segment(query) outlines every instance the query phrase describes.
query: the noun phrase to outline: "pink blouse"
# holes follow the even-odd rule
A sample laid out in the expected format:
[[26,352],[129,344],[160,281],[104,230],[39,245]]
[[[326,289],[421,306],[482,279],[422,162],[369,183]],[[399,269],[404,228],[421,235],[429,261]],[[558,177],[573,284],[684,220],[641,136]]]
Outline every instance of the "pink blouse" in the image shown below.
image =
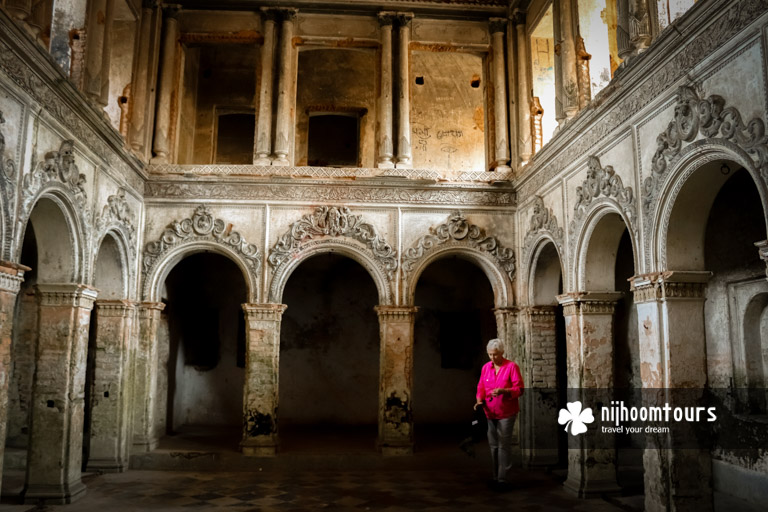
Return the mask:
[[[478,401],[485,400],[484,412],[489,419],[503,419],[513,416],[519,412],[518,398],[524,393],[524,383],[518,365],[511,361],[505,359],[499,369],[498,375],[494,371],[493,362],[489,361],[482,368],[476,396]],[[503,388],[512,389],[511,394],[500,394],[494,397],[491,392],[497,388]]]

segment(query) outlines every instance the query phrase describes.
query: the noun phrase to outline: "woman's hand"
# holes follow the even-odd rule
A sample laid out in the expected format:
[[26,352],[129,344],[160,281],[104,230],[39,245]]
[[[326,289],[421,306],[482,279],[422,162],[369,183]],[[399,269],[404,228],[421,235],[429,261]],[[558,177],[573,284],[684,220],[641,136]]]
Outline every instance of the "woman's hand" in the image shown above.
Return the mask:
[[477,408],[482,406],[484,405],[484,401],[480,400],[478,401],[477,401],[473,408],[475,410],[477,410]]
[[509,394],[509,390],[505,388],[496,388],[492,390],[491,394],[495,397],[500,395]]

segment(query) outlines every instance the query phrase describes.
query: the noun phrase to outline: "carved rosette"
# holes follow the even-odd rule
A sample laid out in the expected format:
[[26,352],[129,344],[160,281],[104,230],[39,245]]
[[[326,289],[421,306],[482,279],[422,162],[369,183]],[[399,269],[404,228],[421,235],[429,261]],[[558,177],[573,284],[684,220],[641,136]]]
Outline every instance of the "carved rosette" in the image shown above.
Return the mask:
[[436,227],[431,227],[428,234],[421,237],[417,242],[415,246],[405,251],[403,258],[403,268],[406,273],[411,272],[419,261],[430,251],[444,244],[452,242],[458,242],[466,244],[470,247],[489,254],[499,265],[513,282],[516,269],[516,257],[513,249],[504,247],[496,237],[486,235],[485,229],[470,223],[462,212],[458,211],[452,213],[447,222]]
[[701,99],[695,89],[689,86],[680,86],[673,120],[668,124],[667,129],[657,136],[657,148],[652,160],[652,173],[643,181],[643,206],[646,213],[652,212],[665,175],[673,159],[679,155],[685,142],[692,142],[700,135],[706,138],[721,138],[736,144],[757,161],[756,165],[764,180],[768,181],[768,139],[763,119],[754,118],[745,124],[739,111],[734,107],[726,107],[724,99],[718,95],[712,95],[705,99]]
[[128,236],[132,243],[135,239],[135,217],[126,199],[126,191],[124,187],[119,187],[116,194],[108,196],[107,203],[103,208],[101,214],[96,216],[96,232],[100,237],[108,230],[113,227],[123,230]]
[[317,237],[348,237],[363,243],[371,250],[375,258],[391,277],[397,268],[397,252],[377,232],[373,225],[363,221],[361,215],[352,215],[348,207],[320,206],[313,213],[305,215],[299,220],[293,223],[286,233],[282,235],[270,252],[268,259],[269,264],[273,267],[278,267],[301,250],[302,246],[308,241]]
[[[59,150],[46,153],[42,162],[37,165],[33,171],[23,177],[23,191],[24,195],[23,206],[24,211],[28,213],[40,191],[51,184],[63,186],[84,213],[88,210],[86,189],[85,191],[86,176],[79,171],[75,163],[74,152],[74,140],[64,140],[61,144]],[[87,222],[89,215],[84,215]]]
[[237,252],[247,264],[250,272],[254,278],[258,277],[260,266],[260,251],[256,246],[248,243],[239,232],[231,231],[231,225],[220,219],[214,218],[207,206],[201,205],[196,208],[192,217],[177,221],[173,221],[158,240],[147,243],[144,251],[142,273],[145,282],[150,272],[163,255],[180,244],[192,241],[213,241]]
[[546,208],[542,196],[534,196],[533,212],[523,245],[525,254],[529,254],[533,244],[539,235],[545,234],[550,236],[561,251],[562,247],[564,233],[563,229],[559,227],[557,219],[551,208]]
[[571,237],[575,236],[577,228],[584,217],[590,205],[599,198],[605,197],[615,201],[627,217],[631,226],[636,218],[636,208],[632,187],[624,187],[621,177],[616,174],[612,166],[602,167],[598,157],[593,155],[588,157],[588,165],[587,176],[582,185],[576,188],[577,201],[574,207],[574,215],[569,227],[569,233]]

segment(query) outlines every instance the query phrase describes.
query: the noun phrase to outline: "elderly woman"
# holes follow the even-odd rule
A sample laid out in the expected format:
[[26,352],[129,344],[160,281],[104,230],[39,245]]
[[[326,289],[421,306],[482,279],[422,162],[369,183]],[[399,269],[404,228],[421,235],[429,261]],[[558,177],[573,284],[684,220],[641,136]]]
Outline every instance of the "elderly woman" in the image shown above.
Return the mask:
[[517,364],[503,357],[504,349],[502,342],[498,339],[491,339],[487,345],[487,351],[490,361],[483,366],[477,389],[475,409],[482,406],[488,421],[487,435],[491,452],[493,467],[493,477],[492,486],[500,490],[506,490],[509,485],[506,480],[506,476],[511,464],[511,452],[513,428],[519,409],[518,398],[523,394],[524,384],[519,368]]

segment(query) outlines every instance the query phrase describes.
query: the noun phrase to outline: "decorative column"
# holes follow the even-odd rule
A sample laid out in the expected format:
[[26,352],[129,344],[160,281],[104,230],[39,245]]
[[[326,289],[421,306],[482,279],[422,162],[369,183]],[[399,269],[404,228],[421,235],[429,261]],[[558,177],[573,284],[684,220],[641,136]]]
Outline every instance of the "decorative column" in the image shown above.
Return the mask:
[[240,444],[243,454],[247,456],[274,456],[279,445],[278,430],[278,403],[280,328],[282,315],[288,306],[281,304],[243,304],[246,324],[246,369],[243,411],[244,415],[243,439]]
[[25,488],[23,492],[25,503],[34,503],[38,500],[59,504],[70,503],[81,497],[85,490],[81,475],[86,360],[91,310],[97,295],[97,290],[82,284],[37,284],[36,291],[39,307],[37,363],[34,379],[29,445]]
[[410,168],[412,164],[412,154],[410,140],[411,136],[410,119],[410,76],[409,71],[410,49],[410,27],[413,17],[412,13],[398,13],[399,34],[398,39],[398,74],[397,78],[398,88],[398,143],[396,168]]
[[509,142],[508,146],[510,153],[510,167],[515,170],[518,168],[519,162],[518,139],[518,127],[517,96],[515,87],[518,83],[517,72],[517,55],[515,45],[517,36],[514,16],[507,19],[508,25],[505,42],[506,48],[506,73],[505,84],[507,84],[507,93]]
[[74,78],[76,83],[80,83],[76,75],[82,71],[82,50],[84,49],[86,20],[86,0],[54,0],[51,24],[50,43],[50,54],[66,76]]
[[380,376],[378,438],[377,443],[383,455],[388,456],[413,454],[412,380],[413,370],[413,335],[415,315],[419,308],[404,306],[380,306],[375,307],[379,319],[380,331]]
[[131,88],[132,96],[132,103],[129,134],[130,146],[133,150],[143,154],[148,146],[148,139],[150,135],[147,129],[147,120],[152,119],[154,112],[153,90],[157,74],[157,62],[159,46],[158,42],[160,31],[161,18],[159,7],[149,7],[144,6],[141,13],[138,41],[137,62]]
[[295,53],[293,42],[295,20],[298,13],[298,9],[281,9],[282,19],[282,26],[280,40],[279,80],[278,90],[275,151],[275,158],[271,165],[286,166],[291,164],[288,158],[291,146],[290,142],[294,117],[295,99],[294,89],[295,85],[294,73]]
[[525,13],[516,10],[514,17],[517,39],[517,64],[518,120],[518,142],[521,165],[527,164],[533,154],[531,134],[531,120],[530,116],[531,92],[528,69],[530,60],[526,34],[526,22]]
[[139,306],[139,336],[134,363],[134,390],[133,413],[133,452],[146,452],[154,450],[159,442],[154,428],[155,418],[155,408],[157,385],[157,374],[158,330],[161,314],[166,305],[161,302],[141,302]]
[[563,105],[563,112],[567,119],[572,118],[579,110],[576,47],[575,41],[576,37],[574,30],[573,15],[573,7],[572,0],[560,0],[560,45],[562,69]]
[[592,57],[586,50],[583,38],[579,36],[577,40],[576,48],[578,77],[578,104],[580,109],[585,108],[591,100],[591,80],[589,62]]
[[32,269],[28,267],[10,262],[0,261],[0,480],[3,472],[3,459],[6,437],[6,428],[8,417],[8,388],[11,370],[11,352],[12,336],[16,299],[23,281],[23,273]]
[[754,244],[758,249],[759,253],[759,257],[765,262],[766,266],[766,277],[768,280],[768,240],[762,240],[764,241],[755,242]]
[[175,96],[174,92],[176,73],[176,48],[179,37],[177,16],[179,12],[178,7],[168,7],[163,9],[163,33],[162,57],[158,90],[153,150],[155,156],[151,159],[151,163],[161,164],[170,163],[172,157],[171,152],[171,146],[172,142],[170,138],[171,126],[176,109],[173,104]]
[[378,149],[377,168],[394,168],[393,125],[393,75],[392,30],[395,14],[387,12],[381,12],[378,16],[380,27],[381,57],[380,91],[378,119]]
[[[564,308],[567,354],[567,380],[569,391],[568,401],[578,400],[587,404],[595,401],[599,391],[610,391],[613,387],[613,360],[614,356],[613,315],[616,304],[622,294],[618,292],[575,292],[557,296]],[[615,444],[612,437],[603,436],[594,430],[588,430],[584,435],[569,436],[568,465],[568,476],[563,487],[581,497],[590,497],[621,492],[617,482]],[[584,390],[594,390],[595,396],[585,396]],[[602,403],[609,403],[611,397],[606,395]]]
[[270,155],[272,151],[272,107],[274,72],[274,58],[275,44],[276,22],[278,10],[262,8],[263,27],[264,37],[261,52],[261,69],[259,83],[259,108],[255,133],[254,164],[266,166],[271,164]]
[[650,45],[652,40],[652,34],[650,18],[650,9],[648,4],[648,0],[632,0],[629,4],[629,14],[630,42],[635,54],[643,53]]
[[[690,272],[668,271],[633,277],[632,283],[638,323],[640,366],[644,400],[654,402],[649,405],[696,406],[707,384],[706,339],[704,316],[706,284],[711,275],[709,272]],[[645,491],[645,511],[698,510],[705,511],[713,509],[711,454],[708,448],[700,450],[675,448],[681,441],[689,443],[696,438],[685,423],[676,423],[668,434],[646,434],[647,447],[643,455]],[[686,403],[674,403],[675,398],[679,399],[683,392]]]
[[495,144],[495,158],[494,167],[499,171],[509,171],[509,147],[507,130],[508,126],[507,117],[507,103],[506,80],[504,52],[504,39],[507,20],[503,18],[490,18],[489,23],[489,28],[491,35],[493,58],[492,73],[494,97],[494,122]]
[[89,6],[87,39],[83,91],[102,108],[107,106],[109,94],[109,81],[112,25],[114,8],[114,0],[91,0]]
[[7,0],[5,6],[9,13],[15,18],[21,21],[25,21],[31,14],[31,6],[32,0]]
[[556,306],[531,306],[524,309],[526,341],[525,351],[527,364],[525,374],[526,392],[523,397],[524,405],[521,409],[524,418],[523,433],[523,461],[526,466],[544,466],[554,464],[558,462],[557,431],[558,426],[553,420],[557,415],[556,346]]
[[90,454],[87,466],[89,471],[121,472],[128,468],[129,458],[127,438],[129,433],[127,418],[129,410],[127,387],[129,374],[128,362],[130,357],[130,345],[135,306],[132,302],[125,300],[98,300],[95,306],[95,318],[96,322],[93,391],[91,399]]

